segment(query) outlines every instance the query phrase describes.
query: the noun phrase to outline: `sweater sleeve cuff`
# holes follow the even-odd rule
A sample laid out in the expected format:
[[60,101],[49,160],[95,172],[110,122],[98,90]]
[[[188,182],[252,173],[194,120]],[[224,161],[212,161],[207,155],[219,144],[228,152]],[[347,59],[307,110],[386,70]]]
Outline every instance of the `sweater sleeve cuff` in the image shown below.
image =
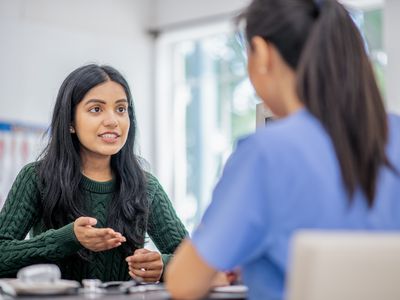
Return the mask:
[[172,257],[173,257],[173,254],[161,254],[161,256],[163,263],[163,270],[160,281],[163,282],[164,280],[164,276],[167,265]]
[[164,267],[165,268],[169,262],[173,255],[171,254],[161,254],[162,259]]
[[81,249],[83,247],[82,246],[77,239],[75,235],[73,227],[75,223],[70,223],[60,228],[54,232],[55,236],[55,238],[58,242],[58,243],[63,245],[68,252],[68,250],[71,252],[75,252]]

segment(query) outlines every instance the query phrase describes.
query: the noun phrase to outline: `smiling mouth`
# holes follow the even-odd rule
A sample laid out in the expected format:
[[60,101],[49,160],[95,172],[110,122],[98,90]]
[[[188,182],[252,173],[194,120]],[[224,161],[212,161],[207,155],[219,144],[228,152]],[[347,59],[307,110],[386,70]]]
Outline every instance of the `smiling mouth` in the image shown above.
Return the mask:
[[107,139],[114,139],[119,137],[119,135],[114,133],[107,133],[99,135],[99,137]]
[[100,134],[99,136],[102,142],[108,144],[114,144],[118,142],[119,140],[120,135],[119,135],[115,133],[103,133],[105,134]]

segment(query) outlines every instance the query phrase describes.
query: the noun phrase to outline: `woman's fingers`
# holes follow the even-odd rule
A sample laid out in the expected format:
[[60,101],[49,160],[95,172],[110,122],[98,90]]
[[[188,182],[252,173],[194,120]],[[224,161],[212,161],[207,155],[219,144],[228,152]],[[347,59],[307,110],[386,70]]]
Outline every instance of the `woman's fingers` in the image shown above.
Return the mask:
[[225,286],[230,285],[230,283],[228,279],[227,274],[223,272],[217,272],[212,280],[211,285],[212,287]]
[[113,230],[109,228],[96,228],[90,227],[92,228],[87,228],[86,237],[89,238],[103,238],[107,236],[114,236],[118,233]]
[[155,270],[133,269],[128,269],[136,276],[138,276],[144,278],[156,278],[158,277],[160,273],[159,270]]
[[143,248],[144,249],[137,249],[132,256],[127,257],[126,260],[128,262],[129,270],[131,277],[135,278],[139,277],[147,282],[154,282],[160,280],[163,269],[163,264],[162,259],[160,253],[153,251],[148,250]]
[[79,242],[86,248],[92,251],[102,251],[114,248],[120,246],[127,239],[119,233],[110,228],[98,228],[92,227],[98,223],[96,219],[88,217],[81,217],[76,219],[74,223],[74,232]]
[[86,239],[92,241],[92,243],[97,243],[101,242],[115,239],[119,239],[121,243],[122,242],[126,242],[126,238],[119,233],[114,231],[114,230],[108,228],[106,229],[91,228],[87,233],[86,235]]
[[125,237],[123,241],[119,238],[112,238],[114,239],[102,240],[97,242],[93,244],[93,248],[97,250],[94,251],[99,251],[108,250],[113,248],[118,247],[124,242],[125,242]]
[[160,280],[160,278],[158,274],[154,273],[154,274],[153,278],[152,276],[144,275],[143,277],[138,275],[131,271],[129,271],[129,275],[134,279],[141,282],[156,282]]
[[128,265],[134,269],[141,270],[139,269],[152,270],[159,270],[163,268],[163,264],[162,261],[153,261],[155,262],[146,263],[148,262],[142,263],[132,263],[128,262]]
[[133,255],[127,258],[127,261],[132,263],[133,264],[138,264],[156,261],[161,260],[161,255],[157,252],[153,251],[143,252],[138,252],[137,249]]
[[75,220],[74,225],[79,226],[95,226],[97,224],[97,220],[95,218],[87,217],[80,217]]

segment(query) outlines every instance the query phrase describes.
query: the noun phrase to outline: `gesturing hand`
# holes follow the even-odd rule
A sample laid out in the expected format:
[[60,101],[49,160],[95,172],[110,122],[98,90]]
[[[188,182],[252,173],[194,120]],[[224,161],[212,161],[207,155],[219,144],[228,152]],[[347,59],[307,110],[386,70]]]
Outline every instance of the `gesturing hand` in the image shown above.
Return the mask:
[[122,242],[126,241],[125,237],[124,237],[119,233],[110,228],[95,228],[97,221],[96,219],[89,217],[80,217],[75,220],[73,229],[76,237],[81,244],[87,249],[96,252],[107,250],[120,246]]
[[141,249],[137,249],[132,256],[127,257],[126,260],[128,263],[129,269],[129,273],[132,278],[138,280],[142,280],[145,282],[156,282],[160,280],[163,270],[164,265],[161,257],[160,253],[143,248]]

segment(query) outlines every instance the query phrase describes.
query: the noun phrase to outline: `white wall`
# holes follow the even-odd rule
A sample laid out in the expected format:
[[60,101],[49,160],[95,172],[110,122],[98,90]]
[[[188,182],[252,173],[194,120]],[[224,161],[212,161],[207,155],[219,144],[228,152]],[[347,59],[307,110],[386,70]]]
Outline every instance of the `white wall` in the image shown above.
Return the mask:
[[23,121],[27,123],[48,126],[57,91],[62,81],[73,69],[87,63],[93,62],[112,65],[121,71],[126,77],[133,92],[139,124],[140,146],[142,155],[151,162],[152,158],[152,137],[153,132],[152,111],[152,69],[153,41],[146,31],[150,17],[152,0],[120,0],[116,1],[100,0],[0,0],[0,120],[13,121]]
[[399,80],[400,72],[400,41],[399,37],[400,19],[400,0],[386,0],[384,12],[384,41],[385,47],[388,57],[388,64],[386,70],[386,97],[389,110],[400,113],[400,84]]

